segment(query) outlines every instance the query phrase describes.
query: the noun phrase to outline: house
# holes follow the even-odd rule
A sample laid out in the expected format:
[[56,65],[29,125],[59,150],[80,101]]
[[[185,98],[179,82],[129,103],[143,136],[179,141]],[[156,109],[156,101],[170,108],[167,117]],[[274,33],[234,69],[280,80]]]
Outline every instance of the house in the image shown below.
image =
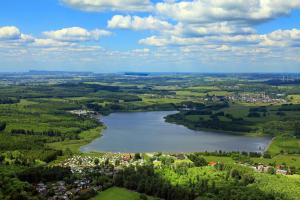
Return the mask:
[[122,161],[126,161],[129,162],[132,158],[133,157],[129,154],[125,154],[122,159],[124,160]]
[[269,166],[259,165],[254,168],[255,170],[256,171],[265,173],[269,172],[269,170],[273,167]]
[[279,169],[277,169],[276,172],[276,174],[288,175],[289,174],[287,170]]
[[217,164],[217,162],[214,162],[212,161],[208,163],[208,166],[216,166]]
[[36,187],[36,190],[43,195],[46,196],[47,192],[47,186],[43,183],[38,183]]

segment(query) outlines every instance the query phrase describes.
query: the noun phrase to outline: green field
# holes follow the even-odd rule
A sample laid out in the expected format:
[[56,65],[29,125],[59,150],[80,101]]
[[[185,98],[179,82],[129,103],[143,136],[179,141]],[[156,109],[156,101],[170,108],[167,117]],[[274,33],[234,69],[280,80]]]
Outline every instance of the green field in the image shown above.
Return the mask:
[[300,95],[289,95],[288,98],[290,101],[291,102],[296,104],[300,104]]
[[101,132],[103,128],[104,127],[97,127],[97,128],[84,131],[79,134],[80,139],[78,140],[65,140],[61,142],[56,142],[48,144],[48,146],[54,149],[61,150],[65,151],[67,149],[71,150],[74,153],[79,153],[80,151],[79,152],[80,147],[87,144],[91,142],[98,137],[102,136],[101,135]]
[[294,138],[295,137],[291,137],[285,136],[287,137],[279,136],[274,139],[268,150],[272,155],[276,155],[282,153],[286,153],[293,154],[300,151],[300,139]]
[[279,193],[283,194],[282,200],[283,199],[298,200],[300,195],[300,185],[299,180],[300,182],[300,177],[299,175],[287,176],[279,176],[281,175],[274,176],[266,174],[261,173],[255,175],[257,180],[256,181],[259,188],[263,191],[273,193]]
[[[99,193],[99,194],[95,197],[90,200],[140,200],[140,194],[136,192],[130,191],[126,189],[122,188],[115,187],[111,188]],[[148,196],[148,199],[151,200],[157,199]]]
[[259,163],[267,165],[271,164],[280,165],[286,165],[295,167],[299,167],[300,165],[300,155],[296,155],[281,154],[274,156],[273,157],[269,159],[265,158],[251,158],[251,160],[255,163]]

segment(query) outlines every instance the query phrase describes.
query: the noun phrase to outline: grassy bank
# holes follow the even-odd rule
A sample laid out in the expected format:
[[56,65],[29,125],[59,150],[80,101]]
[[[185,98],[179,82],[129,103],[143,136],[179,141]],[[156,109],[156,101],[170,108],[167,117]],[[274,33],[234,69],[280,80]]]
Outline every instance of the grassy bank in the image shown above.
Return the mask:
[[69,150],[73,153],[80,153],[80,147],[85,145],[91,142],[95,139],[101,136],[101,133],[104,128],[103,126],[99,126],[99,127],[85,131],[79,134],[80,139],[76,140],[65,140],[61,142],[57,142],[48,144],[48,146],[54,149],[65,151],[68,149]]
[[279,136],[275,138],[274,138],[268,149],[268,152],[272,155],[284,154],[288,153],[289,154],[299,154],[300,152],[300,139],[290,136]]

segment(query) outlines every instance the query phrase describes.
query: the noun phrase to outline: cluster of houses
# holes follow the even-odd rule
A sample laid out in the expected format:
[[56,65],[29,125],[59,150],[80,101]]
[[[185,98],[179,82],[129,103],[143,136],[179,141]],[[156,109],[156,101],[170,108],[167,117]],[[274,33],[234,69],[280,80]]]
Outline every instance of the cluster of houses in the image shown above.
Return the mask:
[[240,94],[230,95],[226,97],[227,100],[232,101],[238,101],[250,103],[275,103],[273,104],[282,103],[287,103],[287,101],[285,99],[281,98],[273,98],[268,95],[267,95],[264,93],[258,93],[256,94]]
[[260,164],[259,165],[253,166],[251,167],[257,172],[264,173],[268,173],[273,172],[275,174],[288,175],[290,174],[289,170],[285,169],[284,166],[279,165],[274,168],[274,167],[266,165]]
[[73,110],[68,112],[75,115],[76,115],[80,117],[92,117],[96,115],[97,115],[97,113],[93,111],[82,109],[84,110]]
[[52,183],[44,184],[46,183],[38,183],[35,188],[39,193],[41,195],[49,200],[66,200],[73,199],[73,197],[77,196],[83,191],[91,189],[91,190],[98,191],[102,189],[101,186],[91,186],[91,181],[87,179],[83,178],[84,179],[74,181],[73,185],[68,184],[64,181],[59,181]]
[[[85,173],[91,173],[96,172],[106,176],[113,177],[114,174],[123,169],[123,167],[131,165],[143,165],[145,160],[135,160],[132,154],[111,154],[107,153],[107,154],[100,156],[84,156],[76,155],[71,158],[67,159],[58,165],[65,168],[70,168],[71,172],[78,175],[76,180],[69,184],[64,181],[59,181],[51,183],[44,183],[42,182],[35,185],[36,190],[45,198],[51,200],[67,200],[72,199],[76,196],[80,195],[80,193],[92,190],[96,192],[102,190],[104,186],[93,184],[91,180],[85,176]],[[102,167],[96,167],[100,165]]]
[[232,94],[224,96],[213,95],[209,95],[202,97],[204,101],[225,101],[223,100],[232,101],[236,101],[250,103],[262,103],[279,104],[277,103],[283,104],[288,102],[283,98],[282,94],[277,94],[276,96],[278,97],[274,98],[270,97],[271,96],[264,94],[266,93],[247,94],[241,94],[237,93],[239,94]]
[[134,159],[134,155],[130,154],[112,153],[106,153],[100,156],[82,156],[78,155],[74,156],[71,158],[67,159],[60,164],[61,167],[67,167],[71,169],[72,173],[82,173],[84,169],[90,168],[92,169],[97,166],[103,165],[107,165],[109,164],[115,168],[118,169],[132,165],[136,166],[140,165],[140,166],[144,165],[145,161],[142,159],[136,160]]
[[[47,199],[52,200],[65,200],[74,199],[74,197],[78,196],[82,193],[88,191],[92,191],[96,192],[101,191],[106,187],[102,185],[93,184],[92,180],[85,174],[88,173],[98,173],[112,178],[116,174],[121,170],[129,166],[144,166],[146,163],[145,159],[137,159],[134,154],[110,153],[106,153],[99,156],[87,156],[76,155],[59,163],[58,165],[65,168],[69,168],[76,178],[77,179],[70,182],[63,181],[61,180],[56,182],[46,183],[41,182],[35,185],[36,190],[43,196]],[[260,164],[255,166],[249,166],[257,172],[266,173],[270,173],[286,175],[290,174],[289,170],[286,170],[284,166],[276,166],[276,168]],[[166,158],[171,157],[175,159],[174,165],[179,164],[183,162],[192,162],[183,154],[176,154],[172,155],[161,155]],[[159,157],[154,156],[154,154],[146,154],[147,157],[152,158],[152,162],[155,168],[162,168],[162,161],[156,159]],[[219,163],[211,161],[207,165],[213,167]]]

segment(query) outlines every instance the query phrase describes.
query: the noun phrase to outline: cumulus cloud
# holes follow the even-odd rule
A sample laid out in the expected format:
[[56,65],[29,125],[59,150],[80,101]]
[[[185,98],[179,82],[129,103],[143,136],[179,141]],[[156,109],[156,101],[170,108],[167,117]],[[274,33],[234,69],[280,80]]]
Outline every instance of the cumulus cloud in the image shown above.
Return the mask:
[[256,32],[253,28],[247,26],[235,25],[231,24],[227,22],[212,23],[204,24],[189,24],[181,23],[181,22],[177,24],[171,29],[167,30],[160,30],[164,33],[176,35],[187,36],[191,36],[195,37],[197,36],[201,37],[211,35],[233,35],[242,34],[240,35],[248,34],[252,34]]
[[153,46],[180,46],[199,45],[203,45],[212,44],[210,45],[219,44],[234,44],[232,43],[240,44],[257,44],[262,41],[261,40],[262,36],[258,35],[242,35],[226,36],[228,35],[222,36],[218,36],[196,37],[185,37],[170,35],[172,36],[154,36],[156,35],[139,40],[139,44]]
[[222,21],[237,21],[249,24],[250,23],[258,23],[278,17],[278,16],[287,15],[294,9],[300,9],[300,0],[194,0],[192,1],[179,1],[181,2],[173,1],[162,2],[156,4],[156,8],[157,12],[161,14],[182,22],[201,23],[213,22]]
[[163,21],[152,16],[145,17],[133,16],[133,17],[128,15],[126,16],[118,15],[114,15],[111,20],[108,21],[108,28],[117,28],[124,29],[143,30],[158,30],[171,29],[172,25],[168,22],[167,21]]
[[152,9],[152,5],[150,1],[151,0],[99,0],[61,0],[61,2],[71,7],[85,11],[93,12],[112,11],[135,11],[139,12],[144,11],[148,11]]
[[87,30],[79,27],[72,27],[70,28],[64,28],[59,30],[51,31],[44,32],[44,35],[54,40],[63,41],[75,42],[86,41],[98,40],[101,38],[99,37],[107,36],[111,35],[111,32],[104,30],[97,29],[90,31]]
[[107,31],[103,30],[97,29],[90,31],[80,28],[76,27],[63,29],[55,31],[49,31],[44,33],[47,38],[36,38],[26,34],[23,34],[17,27],[11,26],[6,26],[4,27],[0,27],[0,55],[6,55],[8,54],[12,57],[20,55],[25,55],[36,54],[34,56],[46,55],[50,53],[73,53],[75,52],[79,54],[85,52],[95,52],[102,51],[102,47],[93,43],[89,44],[80,44],[88,41],[97,40],[101,37],[110,35],[111,33]]
[[74,44],[68,42],[64,42],[51,39],[35,39],[33,45],[33,46],[40,47],[62,47],[71,46],[73,45],[74,47]]
[[4,27],[0,27],[0,41],[4,47],[23,45],[25,45],[34,42],[34,37],[31,36],[26,34],[21,33],[21,32],[18,27],[12,26],[2,26]]
[[176,45],[174,46],[190,45],[199,44],[204,45],[202,44],[207,44],[207,42],[205,38],[197,37],[185,37],[187,38],[175,36],[165,37],[151,36],[144,39],[139,40],[139,44],[154,46],[159,46],[157,47],[165,46],[169,46]]
[[221,45],[220,48],[214,50],[228,50],[228,45],[233,46],[247,48],[250,50],[247,52],[254,52],[252,50],[256,48],[263,49],[270,48],[268,49],[277,48],[285,49],[294,48],[300,48],[300,29],[290,29],[288,30],[277,30],[267,34],[255,34],[233,35],[220,35],[218,36],[214,35],[210,35],[203,37],[192,37],[176,36],[172,35],[170,36],[166,35],[158,36],[151,36],[140,40],[139,43],[143,45],[156,46],[160,47],[165,46],[194,46],[192,47],[199,46],[200,48],[207,47],[211,47],[215,45]]
[[16,40],[21,38],[21,33],[19,29],[17,27],[13,26],[3,26],[5,27],[0,27],[0,40]]
[[270,46],[289,47],[299,47],[300,45],[300,30],[298,29],[291,29],[289,30],[277,30],[263,36],[263,40],[261,41],[260,45],[265,46]]
[[152,46],[166,46],[172,43],[167,39],[165,38],[160,38],[156,36],[152,36],[150,37],[149,37],[139,40],[139,44],[147,45]]

